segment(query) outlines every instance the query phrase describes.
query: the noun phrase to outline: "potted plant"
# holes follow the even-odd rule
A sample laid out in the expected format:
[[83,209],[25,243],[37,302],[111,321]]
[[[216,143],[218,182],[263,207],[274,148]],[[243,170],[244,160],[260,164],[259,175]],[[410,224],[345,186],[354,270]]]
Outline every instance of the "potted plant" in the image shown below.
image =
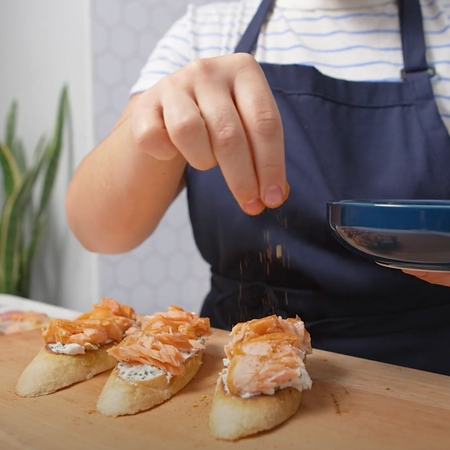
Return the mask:
[[34,258],[42,242],[48,224],[48,206],[57,173],[58,165],[63,145],[63,133],[68,111],[68,88],[64,86],[60,94],[56,120],[53,134],[48,141],[43,135],[39,141],[33,154],[27,157],[22,140],[16,136],[17,108],[17,102],[13,102],[7,115],[4,141],[0,140],[0,157],[2,189],[0,187],[0,292],[28,298],[29,293],[31,270]]

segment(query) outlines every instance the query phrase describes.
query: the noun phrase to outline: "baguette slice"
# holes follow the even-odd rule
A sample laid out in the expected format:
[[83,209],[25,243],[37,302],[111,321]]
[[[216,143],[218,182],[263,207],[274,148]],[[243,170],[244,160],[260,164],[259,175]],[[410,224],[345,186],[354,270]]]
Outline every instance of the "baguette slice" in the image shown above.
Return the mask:
[[235,324],[230,333],[231,339],[224,347],[223,369],[218,378],[211,408],[209,422],[211,434],[218,439],[235,440],[271,429],[284,422],[296,413],[300,405],[303,390],[311,388],[312,383],[304,364],[306,356],[312,352],[310,337],[300,317],[284,319],[274,315]]
[[238,396],[231,395],[226,392],[221,378],[219,377],[216,386],[211,408],[209,424],[212,435],[218,439],[231,440],[236,440],[262,431],[271,429],[284,422],[296,413],[301,402],[302,392],[294,388],[290,387],[278,390],[272,395],[259,395],[244,399]]
[[46,395],[81,381],[87,380],[98,374],[114,367],[117,361],[106,352],[114,344],[109,344],[100,347],[95,350],[90,350],[83,354],[73,355],[59,354],[51,352],[46,346],[42,347],[35,357],[22,373],[17,383],[15,390],[16,394],[22,397],[33,397]]
[[203,350],[199,350],[196,354],[187,359],[184,363],[185,371],[183,375],[172,376],[168,382],[167,375],[160,375],[145,381],[130,381],[122,379],[118,373],[117,366],[112,372],[103,388],[98,400],[97,407],[98,411],[104,415],[114,417],[138,413],[138,412],[150,409],[159,404],[165,402],[187,385],[196,375],[202,363]]

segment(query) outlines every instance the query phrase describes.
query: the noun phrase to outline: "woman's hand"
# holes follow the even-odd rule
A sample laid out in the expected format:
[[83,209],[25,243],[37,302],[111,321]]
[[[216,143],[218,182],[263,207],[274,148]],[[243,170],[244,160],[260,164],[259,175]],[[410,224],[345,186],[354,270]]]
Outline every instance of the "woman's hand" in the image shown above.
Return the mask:
[[242,53],[193,61],[173,74],[165,77],[141,96],[132,113],[132,132],[138,148],[159,160],[170,160],[181,154],[190,165],[199,170],[206,170],[219,165],[230,190],[243,210],[252,215],[261,213],[264,207],[277,207],[286,199],[288,187],[286,181],[282,124],[278,109],[262,70],[252,56]]
[[450,287],[450,272],[448,273],[433,272],[425,271],[419,271],[413,270],[415,271],[401,270],[406,274],[414,276],[429,283],[434,284]]

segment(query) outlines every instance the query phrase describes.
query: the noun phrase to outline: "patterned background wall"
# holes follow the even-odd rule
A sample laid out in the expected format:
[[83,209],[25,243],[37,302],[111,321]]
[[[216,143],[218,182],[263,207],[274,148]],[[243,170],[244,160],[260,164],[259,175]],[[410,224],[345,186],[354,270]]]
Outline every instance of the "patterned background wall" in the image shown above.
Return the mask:
[[[101,256],[99,260],[100,295],[113,297],[131,304],[137,311],[150,313],[166,307],[170,304],[176,304],[192,311],[199,311],[203,299],[209,288],[209,272],[206,264],[199,255],[193,239],[186,206],[186,195],[182,194],[172,206],[153,235],[136,250],[121,256]],[[128,99],[130,89],[137,79],[140,70],[157,42],[176,19],[185,13],[188,3],[205,4],[211,1],[181,0],[92,0],[92,27],[94,50],[94,94],[95,136],[97,143],[107,135],[120,114]]]

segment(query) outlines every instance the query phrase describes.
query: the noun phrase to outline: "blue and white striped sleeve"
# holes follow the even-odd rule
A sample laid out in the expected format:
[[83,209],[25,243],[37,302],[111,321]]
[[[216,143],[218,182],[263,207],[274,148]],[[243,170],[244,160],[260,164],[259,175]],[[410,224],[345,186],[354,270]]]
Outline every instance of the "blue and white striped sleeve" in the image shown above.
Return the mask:
[[183,66],[192,59],[192,47],[189,33],[190,27],[190,20],[187,14],[176,22],[159,41],[140,73],[138,80],[132,88],[130,93],[133,94],[143,92],[158,82],[161,78],[174,72]]

